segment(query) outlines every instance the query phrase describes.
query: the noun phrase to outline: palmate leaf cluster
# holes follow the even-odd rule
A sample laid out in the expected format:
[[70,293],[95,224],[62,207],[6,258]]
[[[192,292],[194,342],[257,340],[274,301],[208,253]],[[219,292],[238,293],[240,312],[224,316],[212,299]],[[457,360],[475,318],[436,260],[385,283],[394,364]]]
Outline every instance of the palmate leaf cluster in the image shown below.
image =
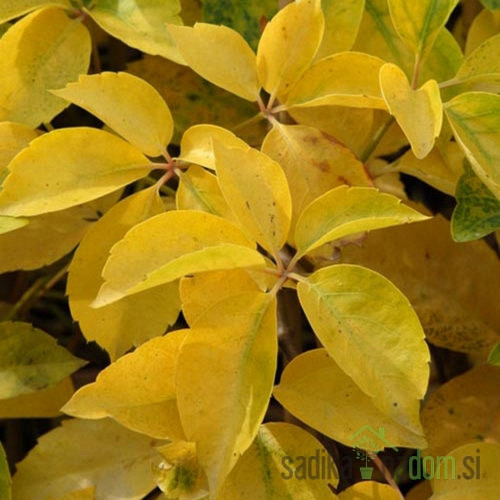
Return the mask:
[[[59,262],[62,266],[42,277],[16,303],[0,308],[0,418],[66,417],[17,464],[12,484],[5,457],[0,457],[0,497],[18,500],[140,498],[268,499],[401,498],[397,486],[365,481],[338,492],[339,478],[283,477],[283,458],[327,454],[326,438],[352,448],[354,434],[366,425],[383,429],[392,447],[417,448],[432,456],[481,454],[481,481],[462,484],[437,480],[419,487],[423,498],[496,498],[500,486],[495,467],[500,456],[495,420],[500,412],[498,366],[498,258],[482,238],[500,229],[500,12],[498,3],[446,0],[298,0],[278,9],[278,2],[219,2],[103,0],[11,0],[0,4],[0,75],[0,272],[29,271]],[[70,377],[86,363],[26,320],[25,307],[66,275],[69,309],[87,341],[94,341],[109,354],[110,364],[76,391]],[[406,197],[399,173],[410,175],[458,200],[450,223]],[[144,54],[120,73],[96,69],[97,33],[107,33]],[[469,355],[470,370],[441,385],[432,379],[429,344]],[[49,123],[72,103],[104,125],[55,127]],[[283,308],[290,300],[305,313],[298,339],[291,336]],[[296,419],[294,424],[266,417],[271,403]],[[305,346],[306,329],[316,346]]]

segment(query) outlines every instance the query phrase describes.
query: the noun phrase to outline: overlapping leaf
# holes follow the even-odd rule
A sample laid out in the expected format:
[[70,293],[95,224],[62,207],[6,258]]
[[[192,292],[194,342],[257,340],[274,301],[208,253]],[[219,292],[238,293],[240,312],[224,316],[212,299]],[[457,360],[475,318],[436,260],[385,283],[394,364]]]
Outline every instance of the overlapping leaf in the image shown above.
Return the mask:
[[297,286],[300,301],[308,319],[317,336],[338,365],[364,393],[371,397],[375,405],[384,413],[416,434],[421,432],[415,402],[424,396],[427,386],[430,355],[424,339],[424,333],[416,314],[408,301],[392,283],[377,273],[359,266],[339,264],[316,271]]
[[2,23],[21,16],[35,9],[48,6],[59,6],[69,8],[71,5],[70,0],[4,0],[0,8],[0,23]]

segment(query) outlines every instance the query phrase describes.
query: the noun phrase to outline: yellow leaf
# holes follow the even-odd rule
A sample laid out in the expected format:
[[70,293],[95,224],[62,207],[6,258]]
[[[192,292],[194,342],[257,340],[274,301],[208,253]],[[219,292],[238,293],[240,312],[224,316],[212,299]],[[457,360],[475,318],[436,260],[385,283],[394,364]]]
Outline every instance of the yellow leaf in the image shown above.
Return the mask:
[[91,49],[89,31],[77,20],[68,18],[62,9],[55,8],[46,8],[30,14],[13,25],[4,36],[0,38],[0,72],[2,79],[0,86],[0,121],[7,120],[23,123],[34,128],[44,122],[48,122],[68,105],[64,100],[49,93],[49,89],[64,87],[66,83],[76,80],[80,74],[87,72]]
[[176,381],[178,404],[182,424],[188,440],[196,442],[198,459],[207,475],[211,493],[215,498],[222,484],[240,456],[251,444],[263,419],[271,394],[276,367],[277,351],[276,322],[276,301],[263,293],[248,292],[228,298],[207,311],[205,315],[197,320],[182,346],[177,366]]
[[324,18],[322,13],[320,0],[302,0],[288,4],[279,11],[266,26],[259,42],[257,53],[257,70],[259,80],[262,86],[270,95],[270,103],[277,97],[282,101],[294,85],[311,63],[320,45],[324,30]]
[[[500,445],[496,443],[485,443],[479,442],[461,446],[447,453],[448,460],[441,460],[436,468],[434,480],[432,485],[433,493],[429,500],[497,500],[500,489],[500,481],[498,473],[498,464],[500,460]],[[467,479],[464,481],[449,479],[449,469],[448,464],[451,459],[456,464],[455,479]]]
[[128,197],[121,201],[105,214],[85,235],[74,256],[69,269],[67,289],[72,317],[79,322],[81,330],[88,341],[94,340],[107,350],[113,361],[133,346],[137,346],[149,339],[164,333],[166,326],[175,322],[180,308],[177,283],[172,283],[128,297],[102,308],[96,309],[89,307],[103,282],[101,273],[113,245],[122,238],[130,228],[154,215],[164,213],[164,206],[155,186]]
[[175,386],[175,370],[180,347],[186,336],[187,330],[177,330],[164,336],[152,339],[140,346],[133,352],[125,355],[100,372],[95,382],[86,385],[79,389],[60,411],[79,418],[94,419],[110,417],[129,429],[160,439],[178,440],[184,438],[177,408]]
[[21,395],[13,398],[0,400],[0,419],[29,418],[49,418],[61,416],[60,408],[68,401],[74,392],[73,384],[69,376],[56,384],[38,391]]
[[451,13],[457,4],[459,0],[421,0],[417,2],[409,3],[404,0],[388,0],[390,14],[395,28],[401,38],[413,51],[418,59],[424,58],[430,50],[440,30],[446,23]]
[[291,203],[291,198],[285,174],[279,164],[260,151],[248,147],[247,149],[228,147],[221,142],[214,140],[213,144],[217,174],[221,190],[228,204],[235,214],[246,233],[255,240],[267,250],[276,255],[285,243],[289,232],[292,208]]
[[313,64],[302,76],[291,90],[286,100],[286,105],[290,107],[301,106],[308,107],[312,106],[335,105],[368,108],[387,109],[381,94],[378,78],[378,73],[384,61],[374,56],[358,52],[342,52],[322,59]]
[[325,20],[325,27],[322,41],[315,58],[322,58],[337,52],[347,51],[351,49],[357,35],[363,12],[364,4],[364,0],[347,0],[342,1],[334,0],[322,0],[321,4]]
[[234,215],[225,200],[220,189],[216,176],[198,165],[193,165],[184,173],[179,172],[180,181],[176,193],[176,208],[182,210],[199,210],[214,214],[232,221],[236,222]]
[[45,499],[48,500],[95,500],[95,487],[91,487],[89,488],[81,489],[70,492],[62,496],[52,497]]
[[[316,349],[304,353],[294,358],[286,367],[281,377],[280,384],[274,388],[273,395],[288,411],[308,425],[329,437],[352,448],[354,441],[353,435],[368,422],[374,427],[384,429],[389,448],[400,446],[411,448],[421,448],[427,445],[421,427],[418,433],[412,432],[383,413],[369,396],[363,392],[349,376],[339,368],[333,359],[329,357],[325,349]],[[413,420],[418,421],[419,403],[416,399],[412,407],[406,410],[414,413]]]
[[24,218],[16,218],[5,216],[0,216],[0,235],[20,228],[27,225],[29,222],[29,220]]
[[446,455],[448,451],[462,445],[480,440],[496,442],[500,441],[500,429],[498,425],[500,417],[500,368],[489,365],[480,365],[452,379],[433,392],[426,402],[421,414],[422,423],[428,442],[428,446],[421,454],[436,456]]
[[166,497],[161,498],[193,500],[207,498],[208,492],[207,479],[197,460],[195,443],[184,441],[178,441],[157,448],[158,452],[163,456],[164,460],[154,469],[156,481],[160,489],[166,493]]
[[167,28],[166,23],[182,24],[182,19],[178,16],[181,6],[178,0],[161,1],[155,0],[119,0],[99,0],[95,4],[83,9],[101,28],[126,44],[149,54],[161,56],[179,63],[184,62]]
[[12,232],[0,235],[0,272],[14,271],[22,269],[27,270],[36,269],[54,262],[70,252],[75,247],[98,216],[97,210],[86,204],[60,211],[29,218],[29,224]]
[[427,388],[429,373],[429,351],[424,339],[424,333],[417,316],[407,299],[390,281],[374,271],[358,266],[339,264],[316,271],[297,286],[300,302],[314,331],[333,359],[364,393],[371,397],[375,405],[384,413],[400,424],[416,434],[420,433],[420,424],[415,409],[415,401],[423,398]]
[[209,309],[222,300],[241,293],[248,292],[256,292],[261,291],[258,285],[251,277],[247,271],[240,269],[234,269],[230,270],[206,272],[192,277],[186,277],[181,279],[179,288],[182,305],[183,314],[188,324],[192,326],[197,319],[201,316]]
[[372,135],[371,131],[374,118],[374,113],[372,109],[360,108],[354,108],[342,106],[316,106],[314,107],[297,107],[291,108],[288,112],[299,124],[318,129],[330,136],[352,151],[358,158],[366,143],[371,139]]
[[21,16],[31,11],[42,7],[51,6],[58,6],[70,8],[71,4],[69,0],[4,0],[0,6],[0,23],[2,23]]
[[500,10],[492,11],[484,8],[474,19],[467,34],[467,37],[465,49],[465,54],[468,55],[486,40],[489,38],[498,34],[500,30]]
[[0,215],[28,216],[61,210],[98,198],[145,176],[151,170],[150,161],[134,147],[117,137],[105,131],[86,127],[76,127],[51,131],[32,141],[29,146],[14,158],[9,165],[9,174],[4,181],[0,193]]
[[124,72],[115,73],[105,72],[94,75],[81,75],[78,82],[70,83],[63,89],[51,91],[56,95],[83,108],[96,116],[107,125],[147,155],[152,156],[160,156],[165,150],[172,136],[173,130],[173,121],[168,107],[157,91],[144,80]]
[[461,94],[445,104],[445,111],[454,133],[455,138],[462,148],[475,173],[500,201],[500,171],[498,167],[500,159],[500,95],[479,92],[470,92]]
[[249,101],[256,101],[259,96],[260,86],[257,79],[256,56],[248,44],[240,34],[227,26],[220,26],[204,23],[197,23],[192,27],[170,25],[168,28],[188,66],[204,78],[212,83]]
[[[277,123],[266,137],[262,145],[262,152],[266,154],[281,165],[286,175],[292,198],[292,217],[291,228],[295,228],[297,220],[307,205],[321,195],[332,188],[343,184],[369,186],[371,182],[361,162],[346,148],[338,144],[323,134],[316,128],[299,125],[282,125]],[[293,244],[293,236],[288,238]]]
[[405,497],[406,500],[429,500],[432,495],[432,490],[430,481],[426,480],[421,481],[408,492]]
[[17,464],[17,471],[13,479],[13,497],[17,500],[31,500],[53,496],[57,497],[80,489],[84,486],[94,486],[101,498],[119,498],[125,500],[138,500],[154,489],[155,485],[151,469],[151,460],[157,458],[157,453],[153,447],[155,441],[148,437],[132,432],[109,420],[92,421],[76,419],[62,421],[62,426],[45,434],[39,439],[37,444],[21,462]]
[[[111,254],[104,268],[102,275],[105,281],[93,306],[101,307],[124,297],[177,279],[187,274],[206,271],[263,265],[265,261],[239,229],[231,223],[221,218],[204,212],[194,211],[172,211],[151,218],[133,227],[111,250]],[[122,272],[125,267],[127,273]]]
[[228,147],[237,147],[246,151],[250,146],[227,129],[213,125],[205,124],[195,125],[186,130],[182,137],[180,148],[181,149],[179,159],[188,162],[197,164],[215,170],[215,159],[213,149],[213,141],[216,140]]
[[6,399],[33,392],[49,387],[61,381],[86,363],[86,361],[75,357],[63,347],[58,345],[55,339],[48,334],[34,327],[28,323],[7,321],[0,323],[0,399]]
[[261,426],[254,442],[240,459],[223,486],[220,499],[242,500],[250,498],[281,500],[296,499],[304,500],[325,499],[334,500],[338,497],[330,490],[329,484],[336,487],[338,483],[339,474],[332,457],[318,440],[300,427],[285,422],[272,422]]
[[[500,321],[500,310],[498,306],[500,263],[495,252],[483,241],[456,244],[451,238],[449,222],[439,215],[417,225],[389,228],[369,233],[361,247],[351,246],[342,248],[342,261],[368,266],[387,277],[408,297],[415,308],[426,333],[427,340],[435,345],[456,351],[473,354],[486,359],[491,348],[499,341]],[[470,269],[474,269],[466,281],[463,277]],[[396,259],[388,259],[387,255],[398,255]]]
[[372,188],[340,186],[327,192],[308,205],[302,213],[297,223],[295,234],[295,241],[298,252],[302,255],[324,244],[356,233],[417,221],[425,220],[427,217],[408,206],[401,203],[400,199]]
[[392,486],[374,481],[360,481],[340,492],[338,496],[339,500],[360,500],[365,499],[388,500],[401,500],[401,496]]
[[30,142],[39,136],[38,132],[22,124],[7,121],[0,123],[0,179],[2,176],[2,171],[17,154],[23,149],[28,146]]
[[403,70],[391,63],[387,63],[380,70],[380,86],[389,111],[396,119],[409,141],[413,152],[418,159],[424,158],[433,148],[435,138],[439,136],[442,124],[442,105],[438,83],[434,80],[429,80],[417,90],[412,89]]

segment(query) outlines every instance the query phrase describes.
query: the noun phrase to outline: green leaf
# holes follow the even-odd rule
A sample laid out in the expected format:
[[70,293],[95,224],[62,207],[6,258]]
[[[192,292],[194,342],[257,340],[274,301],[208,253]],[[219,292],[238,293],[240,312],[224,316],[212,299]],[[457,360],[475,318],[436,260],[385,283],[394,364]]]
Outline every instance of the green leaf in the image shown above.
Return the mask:
[[368,108],[387,109],[380,91],[378,72],[385,62],[377,57],[357,52],[342,52],[319,60],[306,70],[300,79],[291,90],[286,100],[286,105],[290,107],[299,106],[309,107],[311,106],[336,105]]
[[167,105],[157,91],[144,80],[124,72],[115,73],[109,72],[104,72],[96,75],[81,75],[78,82],[68,84],[64,89],[51,91],[56,95],[83,108],[96,116],[132,144],[149,156],[160,156],[165,151],[173,133],[173,120]]
[[219,184],[226,201],[237,217],[243,229],[249,237],[253,238],[267,250],[276,255],[285,243],[289,232],[291,216],[291,198],[286,177],[280,165],[265,154],[249,147],[245,150],[239,147],[227,147],[224,143],[214,140],[213,144],[216,168]]
[[417,158],[421,159],[428,155],[434,146],[435,139],[441,133],[443,111],[439,87],[435,80],[429,80],[418,89],[412,89],[408,80],[402,69],[390,62],[382,66],[379,74],[381,90],[389,111],[393,115],[408,139],[413,152]]
[[60,8],[47,8],[30,14],[13,25],[0,40],[0,73],[2,77],[0,84],[0,122],[5,120],[23,123],[34,128],[45,122],[49,122],[68,105],[66,101],[48,92],[49,89],[60,88],[77,79],[79,75],[87,72],[91,49],[90,35],[84,25],[78,21],[69,19]]
[[350,50],[356,38],[361,21],[364,8],[364,0],[322,0],[321,4],[325,20],[325,27],[322,41],[315,58],[319,59],[330,55],[336,53]]
[[11,491],[11,480],[9,468],[5,452],[1,443],[0,444],[0,495],[2,499],[7,500],[12,500]]
[[444,105],[445,111],[450,123],[457,141],[464,151],[475,173],[500,201],[500,96],[481,92],[471,92],[459,95]]
[[37,444],[21,462],[17,464],[17,471],[13,479],[13,497],[17,500],[32,500],[36,498],[59,498],[63,495],[81,489],[83,485],[94,485],[101,498],[117,498],[125,500],[136,500],[142,498],[156,487],[151,469],[151,461],[158,456],[154,446],[155,442],[149,437],[132,432],[109,419],[95,421],[79,419],[62,420],[62,425],[40,437]]
[[457,205],[453,213],[451,221],[451,232],[454,240],[459,242],[475,240],[487,235],[500,228],[500,202],[484,184],[480,180],[474,173],[467,163],[465,167],[465,172],[458,182],[456,193]]
[[15,322],[1,322],[0,327],[0,400],[37,391],[55,384],[75,371],[86,363],[86,361],[76,358],[65,349],[57,344],[56,340],[49,335],[27,323]]
[[307,206],[298,220],[295,232],[295,241],[298,252],[302,255],[326,243],[360,232],[427,219],[427,217],[406,205],[401,204],[401,200],[392,195],[380,192],[376,189],[363,187],[349,187],[344,185],[333,189],[318,198]]
[[193,27],[169,25],[169,31],[176,42],[183,57],[188,65],[205,79],[226,90],[252,102],[258,100],[260,87],[257,78],[256,58],[255,54],[247,43],[239,33],[225,26],[218,26],[205,23],[196,23]]
[[371,397],[377,408],[403,426],[420,435],[420,425],[415,407],[417,401],[423,398],[427,388],[429,373],[429,351],[424,339],[424,333],[417,316],[408,301],[392,283],[378,273],[359,266],[339,264],[316,271],[297,287],[300,302],[313,329],[331,357],[365,394]]
[[[145,176],[151,169],[150,162],[140,151],[117,136],[102,130],[84,127],[76,127],[65,129],[58,129],[43,135],[31,142],[9,165],[9,174],[3,183],[0,195],[0,215],[29,216],[58,211],[70,207],[98,198]],[[57,161],[54,160],[54,151],[57,151]]]
[[[338,497],[332,493],[330,486],[338,486],[339,473],[333,459],[320,442],[308,432],[298,426],[283,422],[271,422],[262,425],[251,447],[244,453],[227,479],[222,489],[220,497],[235,500],[271,498],[277,500],[299,499],[303,500],[324,499],[334,500]],[[309,460],[308,464],[313,464],[312,457],[317,457],[318,473],[315,478],[314,464],[309,470],[311,475],[305,474],[305,460]]]
[[440,30],[445,24],[454,8],[457,4],[459,0],[421,0],[417,2],[409,3],[404,0],[388,0],[390,14],[395,28],[402,39],[414,52],[418,60],[423,59],[429,52]]
[[309,0],[298,2],[292,2],[279,11],[266,26],[260,40],[257,52],[257,69],[259,80],[262,86],[270,95],[270,102],[277,97],[283,100],[295,83],[311,63],[320,45],[324,30],[324,18],[322,13],[320,0]]
[[95,419],[110,417],[129,429],[159,439],[179,440],[184,438],[176,403],[175,378],[175,371],[179,349],[187,334],[187,330],[177,330],[164,336],[151,339],[132,352],[122,357],[100,372],[95,382],[86,385],[78,390],[62,409],[64,413],[80,418]]
[[182,424],[188,439],[196,443],[198,460],[206,472],[212,496],[216,496],[222,484],[240,456],[252,444],[266,411],[272,391],[277,359],[276,312],[276,301],[267,294],[250,292],[227,298],[208,310],[205,315],[197,319],[182,346],[177,366],[176,382],[178,405]]
[[500,366],[500,343],[499,341],[492,349],[489,354],[488,359],[488,363],[491,365],[496,366]]
[[84,9],[101,28],[130,46],[149,54],[161,56],[179,63],[184,62],[166,26],[167,23],[182,24],[182,20],[178,15],[181,9],[180,0],[119,0],[97,0],[94,6],[89,9]]
[[0,23],[19,17],[32,11],[33,10],[49,6],[59,6],[65,8],[70,8],[71,4],[70,0],[3,0],[0,6]]
[[180,304],[177,287],[177,283],[172,283],[128,297],[102,308],[96,309],[90,307],[103,282],[101,273],[113,245],[124,237],[129,229],[150,217],[164,212],[165,208],[155,186],[126,197],[114,206],[88,230],[75,253],[69,268],[67,290],[72,317],[79,322],[83,334],[88,341],[95,341],[109,353],[111,360],[115,360],[133,346],[135,347],[152,338],[163,334],[167,326],[174,323],[180,310]]
[[243,36],[253,49],[256,49],[261,33],[261,26],[263,21],[271,19],[278,10],[278,3],[274,0],[258,0],[250,2],[242,2],[238,0],[202,0],[203,6],[202,12],[204,21],[213,24],[222,24],[231,28],[243,35]]
[[[104,268],[102,275],[105,281],[93,306],[101,307],[129,295],[178,279],[185,275],[205,271],[264,265],[264,258],[254,248],[255,244],[251,243],[235,225],[219,217],[203,212],[186,210],[169,212],[155,216],[133,227],[111,250],[111,254]],[[128,273],[122,272],[125,267]]]
[[[369,396],[363,392],[347,374],[341,370],[325,349],[315,349],[301,354],[293,359],[285,368],[279,385],[275,387],[273,395],[288,411],[308,425],[329,437],[351,447],[353,443],[353,435],[367,423],[384,429],[390,444],[395,447],[423,448],[427,445],[421,429],[419,433],[412,432],[384,414]],[[419,404],[416,399],[411,409],[415,414],[412,419],[418,421]]]
[[495,10],[500,9],[500,0],[481,0],[481,2],[487,9],[491,10]]

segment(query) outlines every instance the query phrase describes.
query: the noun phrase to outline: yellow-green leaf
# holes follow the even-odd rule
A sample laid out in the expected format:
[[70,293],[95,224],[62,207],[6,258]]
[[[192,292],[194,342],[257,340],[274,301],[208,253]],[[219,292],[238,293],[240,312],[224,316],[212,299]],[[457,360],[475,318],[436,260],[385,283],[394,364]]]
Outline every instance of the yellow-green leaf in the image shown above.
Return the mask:
[[326,499],[333,500],[337,498],[330,488],[338,485],[339,474],[333,459],[318,440],[300,427],[285,422],[271,422],[261,426],[255,440],[238,462],[222,488],[220,498],[235,500],[242,500],[250,498],[281,500],[297,499],[304,500]]
[[307,205],[330,189],[343,184],[366,186],[370,186],[371,182],[363,165],[353,154],[349,149],[335,142],[316,128],[299,125],[283,125],[277,123],[266,137],[262,145],[262,151],[281,165],[286,175],[292,198],[292,217],[291,228],[295,227],[297,220]]
[[102,130],[84,127],[55,130],[43,135],[31,142],[29,146],[14,158],[9,165],[9,174],[3,182],[0,194],[0,215],[27,216],[62,210],[98,198],[145,176],[151,169],[149,161],[140,151],[120,138]]
[[[204,212],[187,210],[168,212],[151,218],[137,225],[127,232],[124,238],[112,247],[110,257],[105,265],[102,275],[105,281],[93,306],[102,307],[127,295],[136,293],[177,279],[187,274],[205,271],[264,265],[264,258],[254,249],[254,244],[250,242],[236,226],[222,218]],[[128,273],[122,272],[125,267]]]
[[0,6],[0,23],[2,23],[21,16],[31,11],[42,7],[53,6],[58,6],[68,8],[71,6],[70,0],[3,0]]
[[418,159],[424,158],[433,148],[435,139],[441,131],[443,110],[438,83],[434,80],[429,80],[417,90],[412,89],[405,74],[402,69],[391,63],[386,63],[380,70],[380,87],[389,111],[396,119],[409,141],[413,152]]
[[336,105],[367,108],[387,109],[381,94],[378,77],[379,71],[384,61],[374,56],[358,52],[341,52],[317,61],[306,71],[291,90],[286,100],[286,105],[290,107],[297,106],[311,106]]
[[151,438],[133,432],[108,419],[98,421],[71,419],[62,421],[62,425],[40,437],[38,443],[21,462],[17,464],[17,471],[13,478],[13,497],[17,500],[31,500],[38,498],[57,497],[81,489],[83,485],[94,486],[101,498],[119,498],[125,500],[137,500],[143,497],[155,487],[150,461],[158,456]]
[[67,289],[72,317],[79,322],[81,330],[88,341],[94,340],[107,350],[113,361],[133,346],[137,346],[153,337],[163,334],[167,326],[174,323],[180,310],[177,283],[172,283],[128,297],[102,308],[96,309],[90,307],[103,282],[101,273],[113,245],[122,238],[130,228],[154,215],[164,213],[164,206],[155,186],[128,197],[121,201],[105,214],[85,235],[74,256],[69,269]]
[[368,481],[361,481],[354,484],[339,493],[338,500],[362,500],[366,499],[381,500],[401,500],[401,496],[390,484],[384,484],[372,480]]
[[211,493],[215,498],[222,484],[240,456],[251,444],[263,419],[271,395],[276,367],[277,351],[276,322],[276,301],[266,294],[249,292],[228,298],[207,311],[205,315],[197,320],[182,346],[177,366],[176,384],[179,410],[183,427],[188,440],[196,442],[198,459],[207,475]]
[[17,218],[5,216],[0,216],[0,235],[17,229],[27,225],[29,222],[29,220],[25,218]]
[[500,95],[478,92],[461,94],[445,104],[444,108],[453,130],[456,139],[464,151],[475,173],[500,201],[500,170],[499,166],[500,158]]
[[235,217],[225,200],[220,189],[216,176],[205,169],[197,165],[193,165],[184,173],[179,172],[180,181],[176,193],[176,203],[177,209],[184,210],[201,210],[234,221]]
[[1,443],[0,444],[0,493],[1,497],[5,500],[12,500],[11,491],[11,478],[9,468],[6,457],[5,452]]
[[64,348],[58,345],[55,339],[46,333],[33,327],[30,323],[14,322],[1,322],[0,327],[0,399],[6,399],[43,389],[59,382],[85,364],[85,361],[77,358]]
[[66,377],[61,381],[53,385],[35,392],[28,393],[0,401],[0,419],[33,418],[51,418],[61,416],[60,408],[69,400],[74,391],[73,384],[70,377]]
[[489,38],[498,34],[500,29],[500,10],[494,11],[490,11],[484,8],[474,19],[467,34],[467,37],[465,49],[465,54],[469,54],[485,41]]
[[498,426],[498,419],[500,415],[500,368],[488,365],[480,365],[450,380],[431,394],[425,404],[421,414],[422,423],[428,442],[428,447],[424,450],[423,455],[439,456],[444,455],[452,449],[465,444],[477,441],[500,441],[500,430]]
[[213,149],[213,141],[216,140],[228,147],[237,147],[246,150],[250,147],[245,142],[228,130],[218,126],[206,124],[195,125],[186,130],[182,137],[180,145],[180,154],[179,159],[188,162],[194,163],[215,170],[215,161]]
[[292,208],[291,203],[291,197],[285,174],[279,164],[260,151],[248,147],[247,149],[228,147],[223,143],[214,140],[213,144],[217,174],[221,190],[228,204],[239,220],[246,233],[273,254],[277,254],[286,241],[290,225]]
[[361,21],[365,0],[321,0],[321,4],[325,20],[325,27],[322,41],[316,56],[318,58],[322,58],[330,55],[334,53],[346,51],[350,50],[356,38]]
[[[500,489],[500,479],[498,473],[498,464],[500,460],[500,445],[496,443],[487,443],[477,442],[458,447],[445,454],[450,459],[442,460],[436,465],[434,480],[432,484],[433,494],[429,500],[497,500]],[[450,479],[450,469],[448,465],[451,461],[456,464],[455,479],[466,479],[461,481]]]
[[130,46],[152,55],[159,55],[179,63],[184,62],[167,28],[165,23],[181,24],[182,20],[178,15],[181,9],[180,0],[119,0],[99,0],[92,6],[84,9],[101,28]]
[[344,185],[333,189],[324,194],[308,205],[298,220],[295,232],[295,241],[297,249],[300,254],[305,254],[325,243],[357,233],[390,226],[425,220],[427,217],[408,206],[401,203],[401,200],[392,195],[380,192],[374,188],[358,187],[349,187]]
[[324,29],[324,18],[322,13],[320,0],[302,0],[297,2],[292,2],[279,11],[266,26],[259,42],[257,53],[257,69],[259,80],[262,86],[270,95],[270,101],[277,97],[283,100],[294,84],[311,63],[320,45]]
[[91,487],[89,488],[79,489],[68,493],[62,496],[53,497],[49,497],[44,500],[95,500],[95,487]]
[[[455,351],[472,354],[485,360],[490,350],[500,339],[500,310],[497,298],[500,292],[500,262],[495,252],[483,240],[457,244],[451,238],[449,222],[441,216],[436,217],[412,226],[404,225],[369,233],[361,247],[351,245],[342,248],[342,261],[367,266],[386,276],[408,297],[415,308],[424,328],[427,340],[437,346]],[[462,276],[473,268],[473,272],[465,282]],[[398,255],[393,259],[388,259],[387,255]]]
[[160,156],[170,141],[173,131],[173,123],[171,114],[165,102],[156,90],[144,80],[124,72],[115,73],[105,72],[94,75],[81,75],[78,82],[68,84],[64,89],[51,91],[56,95],[89,111],[139,149],[149,156]]
[[453,10],[457,4],[459,0],[420,0],[416,2],[409,3],[404,0],[388,0],[390,14],[395,28],[402,40],[412,49],[418,59],[421,59],[427,55],[433,44],[440,30],[444,26]]
[[23,123],[34,128],[44,122],[48,122],[68,105],[66,101],[51,94],[48,90],[63,87],[68,82],[76,80],[80,74],[87,72],[91,50],[90,35],[84,25],[75,19],[69,19],[62,9],[49,8],[36,11],[14,24],[0,40],[0,73],[2,77],[0,85],[0,121],[7,120]]
[[359,266],[339,264],[316,271],[297,287],[300,302],[312,327],[329,354],[362,391],[369,396],[381,411],[414,433],[419,434],[420,424],[414,410],[416,400],[422,399],[427,389],[430,354],[424,339],[424,333],[417,316],[407,299],[392,283],[378,273]]
[[[325,349],[316,349],[304,353],[294,358],[286,367],[281,377],[280,383],[274,390],[273,395],[288,411],[308,425],[325,435],[352,448],[354,434],[369,422],[371,426],[384,429],[387,440],[395,447],[400,446],[412,448],[421,448],[427,445],[421,427],[418,433],[412,432],[383,413],[376,405],[337,364],[328,354]],[[406,410],[414,413],[413,420],[418,421],[419,401],[414,399],[413,407]]]
[[169,30],[187,64],[196,72],[212,83],[249,101],[256,101],[259,95],[260,86],[257,79],[256,56],[248,44],[239,33],[226,26],[220,26],[203,23],[197,23],[192,27],[170,25]]
[[183,314],[188,324],[192,326],[197,319],[201,316],[209,309],[222,300],[235,295],[246,292],[257,292],[266,290],[260,290],[258,285],[251,277],[248,272],[242,269],[234,269],[230,270],[206,272],[190,277],[181,278],[179,289],[181,298]]
[[62,409],[64,413],[80,418],[95,419],[110,417],[131,430],[157,438],[174,440],[183,439],[184,435],[180,422],[176,403],[175,380],[175,371],[179,349],[186,336],[187,330],[177,330],[162,337],[154,338],[140,346],[133,352],[125,355],[100,372],[95,382],[86,385],[79,389]]
[[490,365],[496,366],[500,366],[500,342],[499,342],[492,348],[488,356],[488,360],[487,360]]

